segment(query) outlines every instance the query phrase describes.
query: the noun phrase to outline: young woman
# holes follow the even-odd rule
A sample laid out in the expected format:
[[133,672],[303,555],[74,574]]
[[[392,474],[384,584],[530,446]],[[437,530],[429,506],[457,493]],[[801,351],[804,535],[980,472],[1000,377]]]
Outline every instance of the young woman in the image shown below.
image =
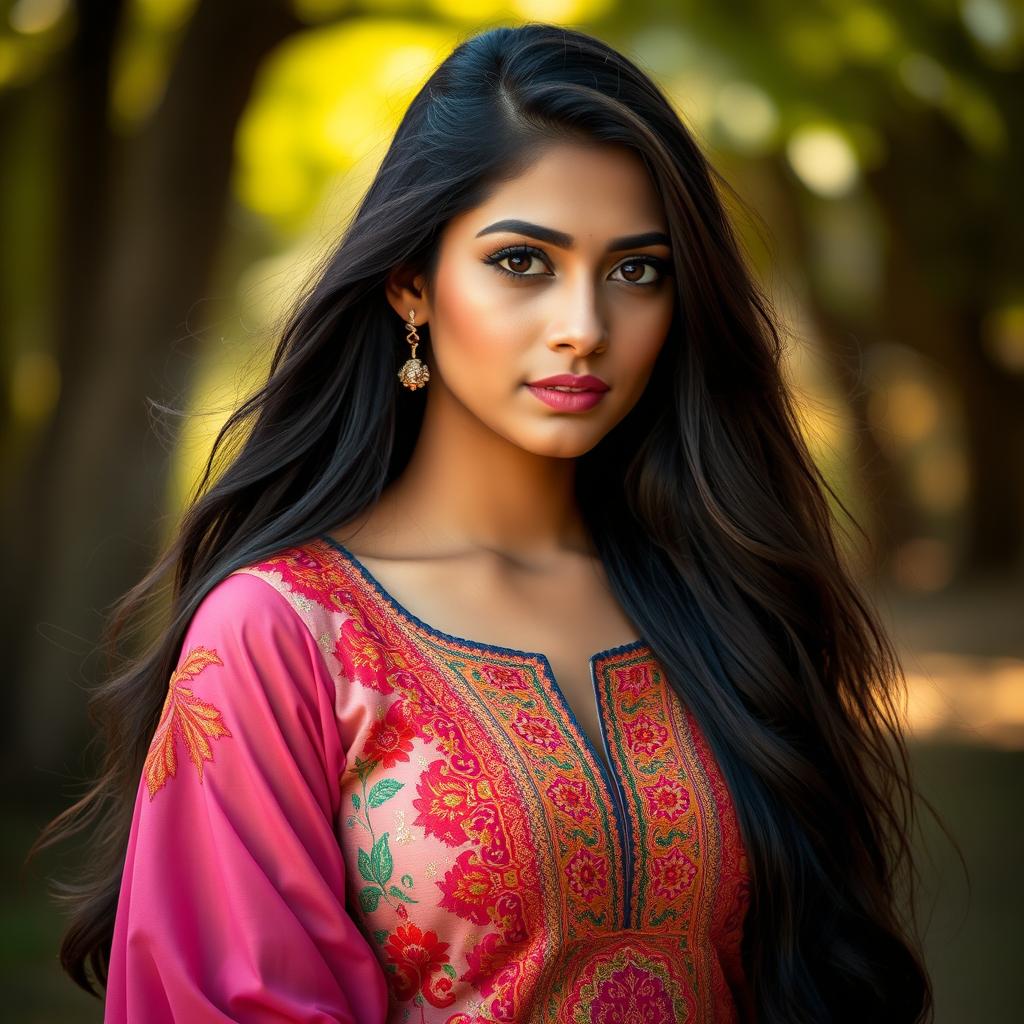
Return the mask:
[[95,872],[75,889],[75,915],[61,947],[65,969],[90,990],[87,966],[106,990],[106,1022],[185,1022],[756,1021],[760,1022],[919,1021],[931,1014],[931,986],[902,911],[911,785],[893,700],[901,674],[890,643],[837,551],[824,481],[808,456],[781,373],[779,332],[740,255],[706,161],[665,97],[635,65],[600,41],[572,30],[534,24],[490,30],[457,46],[415,97],[352,224],[285,330],[265,385],[226,424],[174,545],[122,606],[127,616],[173,571],[172,621],[152,650],[93,698],[108,744],[107,770],[90,796],[61,816],[88,819],[96,837]]

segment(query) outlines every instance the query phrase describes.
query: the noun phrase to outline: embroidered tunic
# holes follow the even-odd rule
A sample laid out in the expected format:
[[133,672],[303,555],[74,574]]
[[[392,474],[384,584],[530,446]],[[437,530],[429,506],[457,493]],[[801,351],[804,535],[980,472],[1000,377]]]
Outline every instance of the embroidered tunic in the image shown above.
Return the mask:
[[749,898],[747,861],[728,789],[696,721],[671,689],[651,649],[642,640],[601,651],[590,659],[604,758],[580,727],[543,654],[472,642],[433,628],[399,604],[352,553],[326,535],[234,572],[212,588],[192,616],[140,780],[116,914],[105,1007],[105,1024],[256,1022],[467,1024],[479,1021],[633,1024],[719,1024],[750,1019],[739,945]]

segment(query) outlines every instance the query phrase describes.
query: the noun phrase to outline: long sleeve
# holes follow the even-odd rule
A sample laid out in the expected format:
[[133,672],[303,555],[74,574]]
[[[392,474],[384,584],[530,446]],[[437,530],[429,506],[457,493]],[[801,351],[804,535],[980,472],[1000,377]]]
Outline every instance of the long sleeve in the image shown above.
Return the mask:
[[339,779],[347,762],[334,717],[334,684],[317,643],[285,597],[263,580],[244,572],[225,577],[205,596],[191,619],[139,783],[117,909],[105,1004],[104,1024],[211,1024],[215,1022],[334,1024],[384,1024],[388,1005],[386,978],[372,949],[346,910],[345,864],[334,828],[339,809]]

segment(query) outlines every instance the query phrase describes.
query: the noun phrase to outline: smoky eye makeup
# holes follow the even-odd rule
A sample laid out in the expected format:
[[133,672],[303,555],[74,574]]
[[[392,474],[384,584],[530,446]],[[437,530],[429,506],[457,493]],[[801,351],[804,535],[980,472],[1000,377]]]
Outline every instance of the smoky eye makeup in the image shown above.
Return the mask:
[[[516,244],[503,247],[482,258],[482,262],[493,267],[499,273],[509,278],[519,279],[552,276],[550,263],[545,253],[536,247],[524,244]],[[653,281],[631,281],[627,279],[619,279],[625,283],[640,287],[650,287],[663,283],[668,273],[671,261],[649,254],[625,258],[616,265],[612,273],[624,267],[651,266],[658,272],[658,277]],[[510,269],[501,265],[505,260],[514,261],[519,260],[523,270]],[[533,270],[534,263],[542,263],[547,269],[548,273],[539,273]],[[525,268],[530,268],[528,273]]]
[[483,262],[491,266],[500,273],[508,277],[519,278],[541,276],[546,276],[534,272],[526,273],[504,267],[500,265],[505,259],[518,260],[531,267],[535,261],[544,264],[550,273],[551,268],[544,253],[533,246],[519,244],[504,247],[484,257]]

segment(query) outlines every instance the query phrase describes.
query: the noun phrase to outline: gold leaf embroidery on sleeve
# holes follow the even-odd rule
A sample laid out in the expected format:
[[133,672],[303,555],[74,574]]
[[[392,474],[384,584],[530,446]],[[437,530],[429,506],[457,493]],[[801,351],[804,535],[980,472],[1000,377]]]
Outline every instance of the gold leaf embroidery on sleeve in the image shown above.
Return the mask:
[[176,771],[175,736],[180,735],[202,782],[204,761],[214,759],[209,739],[232,735],[221,719],[221,713],[214,705],[195,696],[192,689],[182,684],[190,681],[210,664],[223,665],[215,650],[196,645],[189,653],[170,678],[167,696],[145,762],[144,769],[150,800]]

